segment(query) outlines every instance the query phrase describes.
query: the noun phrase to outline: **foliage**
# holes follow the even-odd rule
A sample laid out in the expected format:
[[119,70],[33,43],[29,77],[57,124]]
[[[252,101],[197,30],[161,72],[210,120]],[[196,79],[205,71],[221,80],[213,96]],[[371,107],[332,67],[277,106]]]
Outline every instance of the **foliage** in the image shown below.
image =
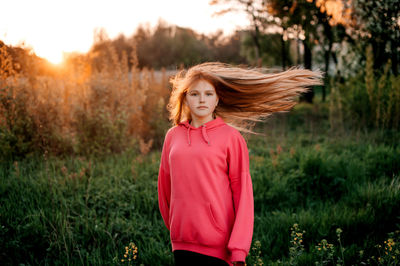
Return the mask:
[[394,75],[399,75],[400,53],[399,54],[400,43],[400,26],[399,22],[400,18],[400,7],[397,0],[383,0],[379,1],[359,0],[354,1],[351,1],[352,5],[353,23],[351,23],[353,34],[356,38],[365,42],[364,46],[372,45],[374,57],[374,68],[382,70],[389,59],[391,59],[393,63],[391,67]]
[[358,127],[368,127],[383,128],[397,130],[400,126],[400,76],[396,76],[390,73],[391,61],[387,63],[383,73],[374,71],[373,56],[372,48],[370,46],[366,51],[366,55],[367,59],[365,69],[358,75],[347,80],[343,83],[339,82],[334,83],[331,92],[332,96],[331,100],[336,102],[330,109],[333,113],[341,112],[343,119],[347,124],[352,124]]
[[[312,121],[316,126],[311,127],[312,109],[308,109],[309,115],[302,107],[294,110],[289,116],[297,117],[306,114],[310,118],[302,124],[298,120],[282,116],[272,117],[265,126],[259,125],[258,131],[265,132],[266,136],[253,136],[248,139],[255,205],[255,223],[252,250],[247,262],[251,265],[272,265],[285,264],[310,265],[322,259],[314,248],[324,239],[335,247],[333,260],[358,265],[383,253],[374,246],[389,240],[384,236],[399,229],[398,208],[400,201],[400,147],[397,142],[389,141],[385,133],[348,131],[342,135],[327,133],[327,127],[319,127],[318,116]],[[0,169],[0,259],[5,265],[24,264],[120,264],[127,243],[134,242],[139,251],[135,264],[154,265],[172,265],[173,261],[168,232],[158,211],[157,194],[157,180],[160,152],[154,151],[142,156],[138,151],[126,151],[120,154],[103,157],[89,155],[85,157],[69,156],[62,158],[46,155],[18,160],[12,163],[2,163]],[[293,185],[304,179],[313,181],[315,177],[310,168],[321,167],[328,172],[317,171],[321,192],[311,188],[303,190]],[[343,228],[338,243],[337,227]],[[397,246],[391,244],[393,251]],[[322,261],[327,260],[326,253]],[[391,139],[398,139],[398,134]],[[293,227],[296,222],[300,227]]]
[[[107,55],[107,45],[112,45],[121,59],[123,51],[130,55],[134,50],[137,54],[137,67],[140,69],[146,68],[159,70],[165,68],[174,70],[186,66],[190,66],[207,61],[219,61],[227,63],[241,64],[247,63],[246,58],[240,55],[242,36],[242,32],[235,32],[229,35],[223,35],[222,30],[209,35],[200,34],[191,29],[168,24],[160,19],[158,24],[152,28],[142,25],[140,25],[132,36],[126,37],[123,34],[111,41],[104,32],[99,32],[96,41],[91,49],[90,53],[94,61],[94,68],[99,68],[103,57]],[[129,67],[133,66],[130,61]]]
[[[257,59],[261,59],[263,66],[268,67],[275,67],[281,64],[282,60],[281,34],[267,34],[260,36],[259,40],[260,44],[260,50],[259,48],[260,55],[257,56],[257,52],[254,47],[252,38],[250,33],[246,32],[245,38],[243,38],[241,50],[241,54],[245,55],[248,62],[257,62]],[[287,56],[288,65],[293,65],[293,60],[289,51],[290,45],[286,45],[284,51]],[[293,40],[290,44],[296,44]]]

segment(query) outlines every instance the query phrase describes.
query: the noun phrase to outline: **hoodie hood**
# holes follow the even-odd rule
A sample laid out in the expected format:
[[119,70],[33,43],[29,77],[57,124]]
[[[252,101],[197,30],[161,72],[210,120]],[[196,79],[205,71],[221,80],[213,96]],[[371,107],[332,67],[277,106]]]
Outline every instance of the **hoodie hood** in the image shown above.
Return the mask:
[[188,120],[179,123],[178,125],[181,127],[185,127],[187,130],[187,137],[188,145],[191,146],[191,138],[190,134],[191,130],[201,130],[201,133],[204,141],[210,146],[211,146],[210,140],[207,131],[220,126],[225,125],[225,123],[222,118],[218,117],[215,118],[215,119],[208,122],[198,127],[197,128],[191,125]]

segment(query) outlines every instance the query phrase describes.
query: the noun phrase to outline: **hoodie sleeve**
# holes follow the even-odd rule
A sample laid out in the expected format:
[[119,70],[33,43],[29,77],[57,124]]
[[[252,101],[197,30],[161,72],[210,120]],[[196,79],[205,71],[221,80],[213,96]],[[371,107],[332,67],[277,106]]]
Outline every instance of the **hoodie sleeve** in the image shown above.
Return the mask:
[[228,148],[228,156],[229,176],[232,193],[235,212],[235,218],[232,230],[227,248],[231,251],[231,261],[244,261],[250,249],[253,234],[254,212],[253,190],[251,178],[249,170],[249,157],[246,142],[238,131],[232,139]]
[[171,192],[170,170],[169,167],[169,138],[170,132],[167,132],[166,136],[164,140],[163,146],[160,163],[158,178],[158,200],[159,208],[161,215],[168,230],[170,230],[169,219],[170,200]]

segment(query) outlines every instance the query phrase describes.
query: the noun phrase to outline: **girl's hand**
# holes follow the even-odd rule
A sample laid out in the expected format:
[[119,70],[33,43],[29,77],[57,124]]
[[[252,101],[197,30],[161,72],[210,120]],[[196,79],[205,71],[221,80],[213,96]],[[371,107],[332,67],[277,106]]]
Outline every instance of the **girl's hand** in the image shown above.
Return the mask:
[[237,261],[233,262],[233,265],[236,266],[245,266],[246,265],[245,262],[240,261]]

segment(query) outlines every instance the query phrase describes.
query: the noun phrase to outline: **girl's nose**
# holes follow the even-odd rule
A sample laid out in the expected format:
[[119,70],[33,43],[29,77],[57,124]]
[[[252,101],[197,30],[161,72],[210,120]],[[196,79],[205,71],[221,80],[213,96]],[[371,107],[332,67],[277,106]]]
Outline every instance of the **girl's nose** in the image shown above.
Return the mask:
[[204,102],[204,98],[205,98],[203,94],[200,94],[200,100],[199,98],[200,102]]

